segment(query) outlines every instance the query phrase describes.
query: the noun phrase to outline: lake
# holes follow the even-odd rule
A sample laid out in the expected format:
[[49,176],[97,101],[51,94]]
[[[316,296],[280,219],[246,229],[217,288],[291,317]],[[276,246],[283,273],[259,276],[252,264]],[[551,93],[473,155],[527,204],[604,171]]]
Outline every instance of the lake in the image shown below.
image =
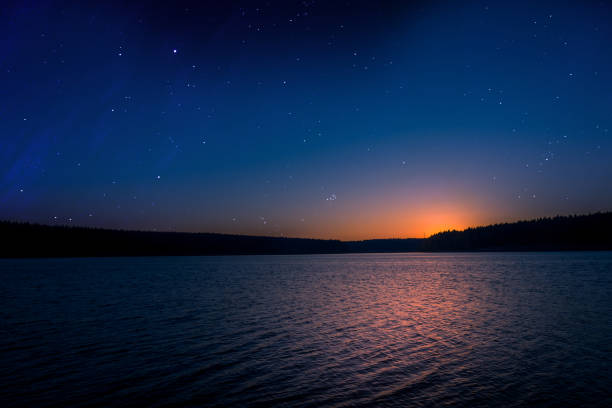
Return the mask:
[[612,252],[545,253],[348,254],[336,255],[0,260],[0,399],[2,406],[61,407],[122,406],[183,407],[200,406],[279,407],[409,406],[440,407],[612,406]]

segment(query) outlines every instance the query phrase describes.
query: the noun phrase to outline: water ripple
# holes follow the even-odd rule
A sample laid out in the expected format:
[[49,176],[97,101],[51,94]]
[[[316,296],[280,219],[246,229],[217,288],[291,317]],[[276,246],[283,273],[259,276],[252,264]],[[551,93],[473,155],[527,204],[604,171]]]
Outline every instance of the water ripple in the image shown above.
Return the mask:
[[612,406],[612,253],[433,254],[145,258],[105,259],[0,260],[0,398],[4,406],[90,406],[215,407],[316,407],[563,406]]

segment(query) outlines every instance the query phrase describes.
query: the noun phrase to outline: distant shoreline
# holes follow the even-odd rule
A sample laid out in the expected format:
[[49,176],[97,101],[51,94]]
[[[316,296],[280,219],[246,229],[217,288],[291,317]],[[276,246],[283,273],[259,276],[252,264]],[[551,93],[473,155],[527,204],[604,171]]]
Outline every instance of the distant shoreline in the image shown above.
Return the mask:
[[612,212],[585,215],[563,216],[472,228],[461,231],[448,231],[435,234],[427,238],[379,239],[352,241],[199,233],[128,231],[79,227],[53,226],[5,221],[0,222],[0,232],[6,244],[0,247],[0,258],[112,257],[143,256],[259,255],[337,254],[358,253],[446,252],[515,252],[612,250]]
[[73,259],[104,259],[145,258],[204,257],[282,257],[308,256],[337,255],[399,255],[404,254],[408,255],[417,254],[429,255],[472,254],[500,254],[504,253],[511,254],[530,253],[534,254],[541,253],[586,253],[590,252],[597,253],[611,252],[612,248],[608,249],[579,249],[557,250],[482,250],[428,251],[412,251],[396,252],[392,251],[382,252],[333,252],[319,253],[315,252],[303,253],[250,253],[183,255],[182,254],[168,255],[93,255],[53,256],[0,256],[0,261],[21,260],[50,260]]

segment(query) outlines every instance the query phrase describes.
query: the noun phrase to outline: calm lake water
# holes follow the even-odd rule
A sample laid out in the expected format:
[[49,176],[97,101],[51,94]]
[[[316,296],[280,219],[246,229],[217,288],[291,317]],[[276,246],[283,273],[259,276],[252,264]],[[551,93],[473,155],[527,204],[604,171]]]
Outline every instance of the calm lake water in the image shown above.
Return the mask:
[[332,407],[355,406],[612,406],[612,252],[576,252],[566,253],[381,254],[347,255],[0,260],[0,400],[3,406],[147,406]]

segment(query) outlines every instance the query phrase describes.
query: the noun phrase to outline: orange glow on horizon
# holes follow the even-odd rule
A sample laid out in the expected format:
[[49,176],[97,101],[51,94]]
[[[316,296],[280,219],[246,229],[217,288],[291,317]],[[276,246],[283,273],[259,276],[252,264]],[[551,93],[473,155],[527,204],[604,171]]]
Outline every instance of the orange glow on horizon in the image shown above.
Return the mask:
[[394,238],[419,238],[428,237],[436,233],[451,230],[462,230],[467,228],[508,221],[504,216],[508,211],[504,204],[496,202],[496,198],[482,194],[469,187],[452,185],[443,187],[433,184],[419,189],[419,195],[411,193],[418,188],[373,194],[365,198],[357,194],[353,197],[347,197],[341,202],[324,202],[318,207],[305,207],[295,211],[279,214],[266,224],[256,221],[236,223],[229,229],[226,224],[206,227],[210,231],[236,234],[321,239],[334,239],[348,241]]
[[464,209],[451,206],[435,206],[427,208],[412,209],[405,211],[398,211],[386,212],[386,217],[373,217],[371,224],[371,229],[364,231],[360,231],[354,230],[355,237],[359,235],[364,236],[371,235],[375,238],[420,238],[429,236],[442,231],[457,229],[458,230],[464,229],[477,224],[479,220],[474,215]]
[[348,241],[357,240],[388,238],[419,238],[428,237],[436,233],[448,230],[460,230],[489,223],[492,219],[491,215],[480,210],[480,206],[473,203],[458,204],[440,203],[428,205],[420,203],[402,206],[398,205],[391,208],[382,208],[384,205],[375,205],[371,208],[356,208],[336,214],[320,223],[304,225],[304,229],[288,232],[286,236],[310,238],[337,239]]

